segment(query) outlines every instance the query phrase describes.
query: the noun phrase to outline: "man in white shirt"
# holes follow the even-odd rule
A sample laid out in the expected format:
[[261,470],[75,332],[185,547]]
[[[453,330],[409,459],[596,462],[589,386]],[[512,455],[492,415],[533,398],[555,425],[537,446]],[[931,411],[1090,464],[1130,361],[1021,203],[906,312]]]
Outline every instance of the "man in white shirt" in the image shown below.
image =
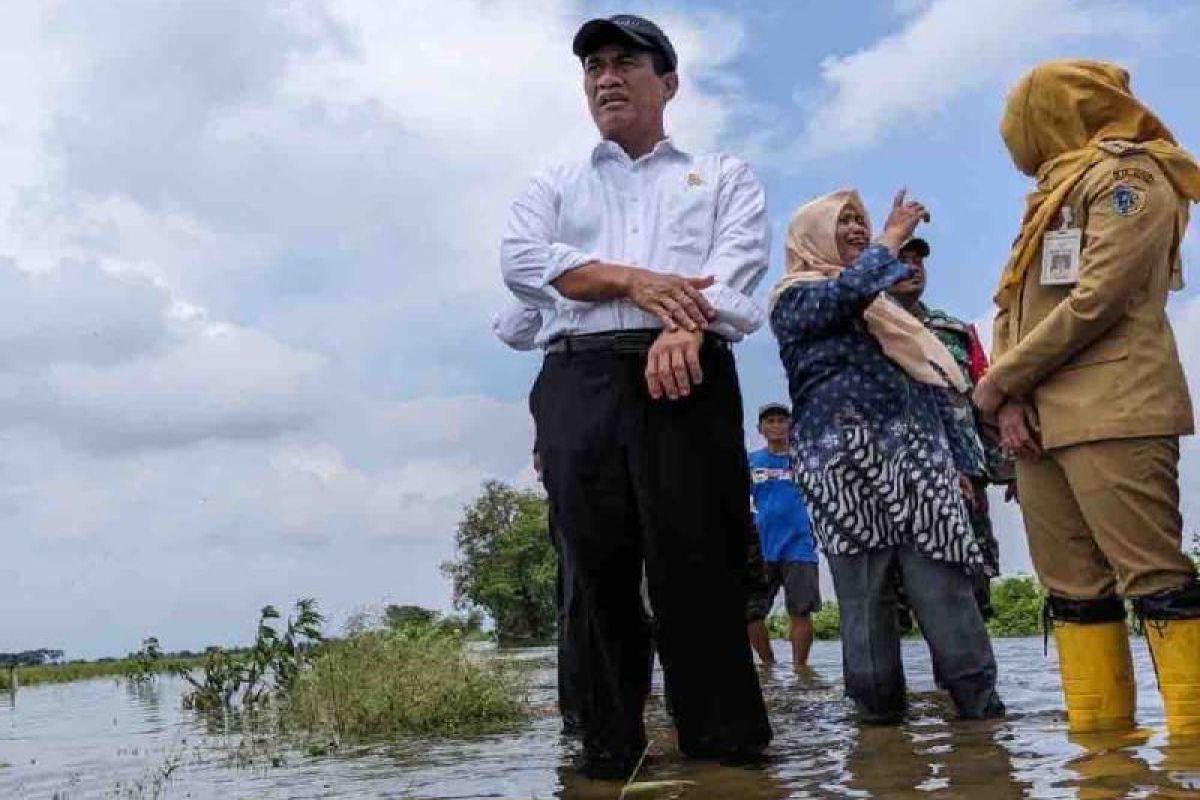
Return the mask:
[[536,337],[546,354],[532,405],[547,490],[573,588],[565,599],[564,645],[571,653],[583,733],[582,772],[595,777],[626,778],[646,745],[642,713],[650,683],[650,635],[638,597],[643,559],[655,614],[655,639],[671,691],[680,749],[686,756],[742,762],[758,758],[772,736],[745,632],[744,539],[750,491],[743,441],[741,399],[731,345],[762,325],[763,312],[749,297],[766,270],[769,245],[763,188],[745,164],[724,154],[693,155],[665,136],[664,109],[678,89],[675,52],[662,30],[644,18],[622,15],[586,22],[572,44],[583,65],[585,95],[602,140],[586,160],[539,173],[513,204],[501,245],[503,280],[522,303],[539,311],[542,326]]

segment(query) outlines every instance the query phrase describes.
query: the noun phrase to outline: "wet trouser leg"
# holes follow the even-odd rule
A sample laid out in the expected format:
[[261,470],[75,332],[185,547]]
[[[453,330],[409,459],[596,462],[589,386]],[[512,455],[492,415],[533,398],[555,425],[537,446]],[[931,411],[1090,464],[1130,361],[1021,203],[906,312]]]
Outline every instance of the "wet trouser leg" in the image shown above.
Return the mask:
[[[572,604],[571,577],[568,564],[564,561],[561,542],[556,529],[552,504],[547,503],[547,528],[550,542],[555,551],[556,559],[555,593],[556,615],[556,634],[557,656],[556,661],[558,705],[564,734],[577,735],[580,731],[578,704],[574,683],[577,665],[573,664],[573,654],[567,646],[565,632],[567,627],[568,611]],[[528,398],[530,413],[537,420],[541,381],[539,376],[531,388]],[[533,452],[535,459],[540,457],[540,449],[535,437]]]
[[901,632],[899,623],[894,563],[896,552],[894,547],[850,556],[827,555],[827,559],[833,578],[839,607],[844,680],[847,695],[854,700],[862,720],[872,723],[888,723],[902,720],[906,710],[906,687],[900,647]]
[[989,635],[975,598],[975,581],[961,567],[931,559],[906,546],[898,548],[897,556],[907,596],[929,648],[939,684],[950,693],[961,717],[972,719],[996,716],[1003,713],[1004,707],[995,691],[997,669]]
[[574,691],[588,771],[613,777],[632,768],[646,743],[642,713],[650,684],[650,629],[645,619],[639,588],[642,575],[641,531],[621,437],[625,386],[623,359],[604,353],[547,356],[539,380],[539,400],[535,412],[545,483],[559,541],[564,571],[564,625],[560,635],[567,669],[566,680]]
[[551,539],[557,555],[556,594],[557,651],[557,690],[559,710],[563,725],[563,732],[571,736],[579,733],[580,725],[577,695],[574,682],[578,667],[573,662],[574,655],[568,647],[565,633],[568,623],[568,613],[574,598],[570,585],[572,577],[562,555],[562,548],[555,530],[553,512],[548,514],[548,522]]
[[[643,528],[648,587],[655,618],[655,640],[670,692],[681,752],[692,757],[751,758],[768,744],[771,734],[746,632],[747,523],[751,488],[745,452],[741,398],[733,356],[728,350],[705,346],[700,355],[705,380],[681,401],[646,402],[631,449],[632,474]],[[641,368],[630,379],[643,393]]]
[[646,742],[642,714],[649,685],[650,635],[638,590],[644,561],[655,618],[657,647],[670,684],[681,748],[688,755],[725,755],[741,749],[766,746],[770,731],[744,628],[745,515],[750,491],[742,438],[740,397],[731,353],[707,345],[701,353],[705,379],[685,401],[650,401],[644,386],[644,355],[604,353],[548,355],[543,367],[537,421],[547,488],[568,569],[572,574],[564,643],[572,655],[586,753],[615,761],[636,760]]

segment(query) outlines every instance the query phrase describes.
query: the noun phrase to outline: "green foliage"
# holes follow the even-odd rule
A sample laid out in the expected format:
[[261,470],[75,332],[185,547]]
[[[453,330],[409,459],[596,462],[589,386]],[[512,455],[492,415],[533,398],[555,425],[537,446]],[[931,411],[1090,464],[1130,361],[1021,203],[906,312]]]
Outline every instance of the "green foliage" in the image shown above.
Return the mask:
[[548,536],[546,502],[536,492],[516,490],[499,482],[491,481],[484,484],[483,492],[465,511],[456,534],[458,559],[443,565],[443,570],[453,581],[456,606],[483,609],[494,622],[499,640],[505,644],[533,643],[548,640],[556,629],[554,600],[556,557]]
[[207,650],[197,677],[190,668],[179,668],[172,670],[194,687],[183,699],[186,707],[209,711],[230,709],[237,698],[245,709],[263,704],[274,694],[287,694],[304,667],[313,646],[321,640],[320,626],[323,620],[312,597],[296,602],[294,615],[289,618],[282,634],[275,628],[281,615],[272,605],[265,606],[261,611],[254,644],[249,649],[238,652],[212,646]]
[[[1042,607],[1045,595],[1039,584],[1030,576],[1019,575],[994,580],[992,586],[992,605],[996,615],[987,624],[991,635],[997,637],[1016,637],[1040,635]],[[836,603],[825,603],[812,617],[815,638],[819,640],[835,640],[839,638],[840,622],[839,610]],[[786,614],[778,613],[770,616],[767,621],[768,631],[772,638],[784,639],[788,637],[788,618]],[[915,627],[912,635],[920,635]]]
[[366,631],[323,644],[311,659],[310,668],[301,673],[288,696],[287,716],[295,726],[311,732],[336,734],[340,738],[356,739],[402,734],[432,736],[490,732],[505,729],[527,717],[524,678],[511,665],[471,656],[461,635],[429,623],[415,623],[396,628]]
[[14,693],[21,682],[18,676],[18,669],[24,667],[38,668],[46,664],[61,661],[64,651],[52,649],[43,648],[28,651],[0,653],[0,669],[6,670],[4,674],[0,674],[0,689]]
[[157,638],[152,636],[143,640],[141,649],[129,657],[130,667],[127,677],[130,682],[139,684],[151,682],[159,671],[159,664],[162,659],[162,652]]
[[50,663],[61,661],[63,654],[62,650],[42,648],[34,650],[6,653],[0,653],[0,668],[12,669],[17,667],[40,666]]
[[1014,637],[1039,635],[1042,631],[1042,609],[1045,599],[1045,592],[1032,576],[1019,575],[1011,577],[995,579],[992,583],[991,601],[995,615],[988,623],[989,632],[995,637]]
[[[477,611],[473,610],[465,615],[443,614],[431,609],[409,605],[401,606],[389,605],[384,610],[383,623],[386,628],[396,631],[403,631],[432,629],[445,633],[458,635],[470,640],[486,640],[488,636],[482,629],[482,615]],[[363,626],[358,632],[368,630],[369,626]]]
[[438,615],[436,611],[413,605],[388,605],[385,609],[384,615],[387,626],[394,629],[402,628],[412,625],[425,625],[432,624]]
[[[107,677],[127,678],[139,668],[133,660],[105,658],[92,661],[77,661],[15,668],[15,676],[7,670],[0,671],[0,691],[9,691],[13,683],[26,687],[41,684],[56,684]],[[154,667],[156,673],[171,672],[177,669],[195,669],[201,661],[197,656],[163,656]]]
[[815,638],[819,640],[837,640],[840,636],[840,612],[837,603],[823,603],[821,608],[812,615],[812,620]]
[[[818,640],[837,640],[840,635],[840,615],[838,605],[832,602],[822,603],[821,609],[811,615],[814,631],[814,637]],[[766,622],[770,637],[776,639],[789,639],[789,616],[785,613],[779,612],[769,616]]]

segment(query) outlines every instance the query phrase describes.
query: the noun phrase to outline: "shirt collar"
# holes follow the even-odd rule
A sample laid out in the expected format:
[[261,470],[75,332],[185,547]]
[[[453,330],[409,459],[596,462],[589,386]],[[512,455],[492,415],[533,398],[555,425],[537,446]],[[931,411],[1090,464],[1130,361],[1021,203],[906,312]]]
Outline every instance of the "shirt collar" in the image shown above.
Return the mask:
[[592,163],[596,164],[607,159],[613,159],[623,161],[627,163],[636,163],[661,157],[680,156],[686,157],[688,154],[674,143],[672,138],[668,136],[659,141],[650,152],[634,161],[628,155],[619,145],[610,140],[601,140],[594,148],[592,152]]

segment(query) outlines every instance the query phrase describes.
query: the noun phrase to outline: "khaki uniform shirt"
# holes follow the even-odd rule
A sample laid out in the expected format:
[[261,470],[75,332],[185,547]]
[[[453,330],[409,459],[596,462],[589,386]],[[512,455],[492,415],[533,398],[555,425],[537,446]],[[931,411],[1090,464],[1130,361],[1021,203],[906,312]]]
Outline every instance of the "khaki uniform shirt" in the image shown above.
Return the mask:
[[1017,306],[997,316],[991,377],[1005,394],[1033,401],[1040,418],[1042,443],[1048,449],[1107,439],[1187,435],[1194,431],[1193,410],[1170,323],[1165,309],[1183,230],[1187,202],[1178,196],[1154,159],[1131,146],[1111,145],[1112,157],[1090,168],[1067,198],[1074,226],[1084,230],[1079,282],[1072,286],[1043,286],[1040,253],[1024,276]]

